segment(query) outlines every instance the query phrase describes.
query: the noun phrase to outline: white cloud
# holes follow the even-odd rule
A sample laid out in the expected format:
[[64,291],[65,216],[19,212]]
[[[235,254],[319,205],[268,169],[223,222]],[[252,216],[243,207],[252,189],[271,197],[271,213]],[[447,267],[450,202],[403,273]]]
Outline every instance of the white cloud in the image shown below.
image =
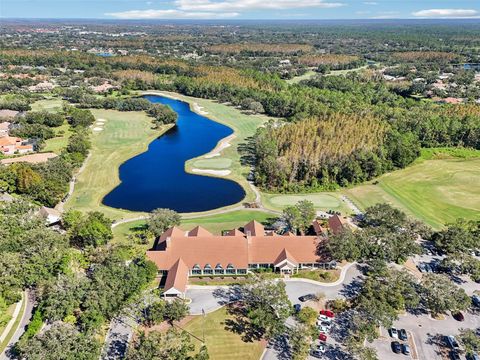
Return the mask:
[[189,12],[178,10],[173,9],[165,10],[155,10],[151,9],[149,10],[133,10],[121,12],[108,13],[104,14],[110,16],[120,19],[221,19],[237,17],[240,14],[236,12],[216,12],[218,13],[210,12]]
[[368,5],[378,5],[378,2],[370,1],[366,1],[364,2],[363,3],[363,4]]
[[480,14],[477,10],[469,9],[428,9],[414,12],[411,14],[416,17],[431,18],[469,18],[476,17]]
[[274,10],[294,9],[303,8],[336,8],[344,5],[343,3],[335,2],[326,2],[323,0],[225,0],[217,2],[218,1],[204,0],[176,0],[175,3],[180,10],[189,11],[240,11],[263,10],[267,9]]

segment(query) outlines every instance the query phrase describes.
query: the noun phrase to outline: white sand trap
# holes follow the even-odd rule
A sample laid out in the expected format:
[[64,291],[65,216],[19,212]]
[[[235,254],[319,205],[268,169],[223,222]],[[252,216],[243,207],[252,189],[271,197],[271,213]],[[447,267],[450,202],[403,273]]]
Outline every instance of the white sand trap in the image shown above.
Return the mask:
[[101,118],[97,119],[98,122],[105,122],[108,120]]
[[202,106],[199,106],[197,103],[193,103],[192,106],[194,111],[200,114],[201,115],[208,115],[208,112],[204,111]]
[[197,169],[195,168],[191,170],[195,173],[208,174],[218,176],[226,176],[230,174],[232,172],[229,170],[220,170],[202,169]]
[[94,129],[93,127],[93,130],[99,132],[99,131],[103,131],[103,128],[99,127],[95,127]]
[[223,139],[211,152],[204,156],[206,158],[210,158],[218,156],[220,156],[221,151],[230,146],[231,146],[230,141],[236,137],[235,133]]

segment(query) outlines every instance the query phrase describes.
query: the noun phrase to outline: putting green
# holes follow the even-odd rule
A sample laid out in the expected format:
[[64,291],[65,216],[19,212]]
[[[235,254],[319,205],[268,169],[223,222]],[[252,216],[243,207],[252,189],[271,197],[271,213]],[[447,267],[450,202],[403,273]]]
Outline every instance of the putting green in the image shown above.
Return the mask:
[[282,209],[287,206],[293,205],[300,201],[305,200],[311,201],[317,209],[326,210],[335,210],[343,212],[347,211],[344,204],[339,197],[333,194],[327,193],[313,193],[311,194],[279,195],[265,194],[261,194],[264,196],[262,198],[266,204],[273,208],[278,209]]
[[217,157],[219,158],[203,159],[194,160],[192,168],[209,169],[229,169],[232,164],[232,160],[227,158],[223,158]]

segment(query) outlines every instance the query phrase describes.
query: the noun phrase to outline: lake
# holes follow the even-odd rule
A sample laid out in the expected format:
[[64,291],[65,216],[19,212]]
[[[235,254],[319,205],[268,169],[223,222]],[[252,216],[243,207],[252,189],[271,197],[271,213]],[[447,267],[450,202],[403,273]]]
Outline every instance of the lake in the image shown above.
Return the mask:
[[148,212],[157,208],[167,208],[180,212],[195,212],[206,211],[234,204],[241,201],[245,196],[243,188],[236,182],[220,178],[185,173],[185,161],[210,152],[222,138],[226,137],[233,133],[232,129],[191,111],[188,103],[159,96],[144,96],[151,102],[169,105],[178,115],[177,125],[151,143],[147,151],[130,159],[120,166],[119,173],[121,184],[104,197],[103,204],[112,207],[135,211],[143,211]]

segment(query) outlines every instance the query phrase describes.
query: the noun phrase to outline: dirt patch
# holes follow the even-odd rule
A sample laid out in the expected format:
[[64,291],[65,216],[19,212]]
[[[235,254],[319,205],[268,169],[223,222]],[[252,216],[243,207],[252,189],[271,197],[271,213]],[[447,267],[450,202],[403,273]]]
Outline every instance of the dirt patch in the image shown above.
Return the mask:
[[230,141],[234,139],[236,136],[237,135],[233,134],[229,136],[220,141],[220,142],[211,152],[204,156],[206,158],[210,158],[218,156],[220,156],[221,151],[230,146],[231,146]]

